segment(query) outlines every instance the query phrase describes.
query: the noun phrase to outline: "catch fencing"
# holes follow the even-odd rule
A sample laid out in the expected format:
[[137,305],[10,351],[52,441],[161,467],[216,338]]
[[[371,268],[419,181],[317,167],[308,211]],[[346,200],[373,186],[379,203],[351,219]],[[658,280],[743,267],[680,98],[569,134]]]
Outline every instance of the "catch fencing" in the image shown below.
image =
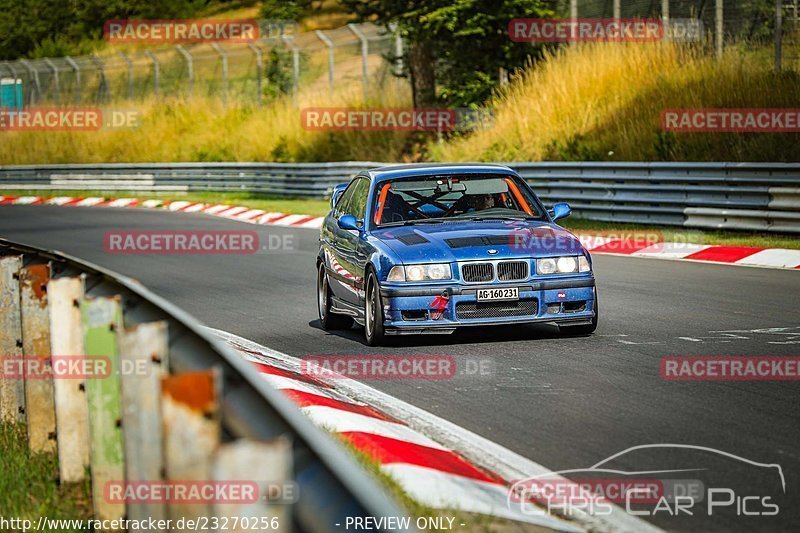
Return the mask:
[[399,37],[372,23],[361,23],[323,31],[298,32],[293,25],[262,29],[258,40],[247,43],[201,43],[128,50],[125,46],[115,52],[112,48],[100,53],[81,57],[46,58],[0,62],[0,82],[7,86],[5,107],[123,104],[149,98],[201,96],[219,98],[225,103],[232,102],[261,104],[280,94],[292,94],[296,98],[301,85],[322,78],[331,94],[335,88],[361,83],[365,96],[370,96],[370,81],[376,81],[391,65],[383,59],[397,52]]
[[[710,229],[727,229],[790,233],[800,233],[800,163],[654,163],[620,162],[513,162],[505,164],[521,174],[546,203],[569,201],[578,217],[602,221],[652,224]],[[145,195],[150,193],[239,192],[291,197],[324,198],[335,184],[347,181],[361,169],[379,167],[387,163],[365,162],[339,162],[335,163],[195,163],[8,166],[0,166],[0,190],[89,190],[112,193],[116,191],[136,192]]]
[[[87,468],[91,479],[93,515],[96,520],[172,520],[172,531],[179,519],[202,521],[204,517],[225,518],[225,531],[261,530],[327,532],[339,531],[346,517],[403,516],[400,510],[354,459],[276,390],[240,355],[183,312],[134,281],[73,257],[0,239],[0,413],[5,423],[25,422],[31,453],[57,452],[60,483],[85,483]],[[229,497],[221,496],[164,500],[154,494],[170,490],[177,496],[179,487],[207,494],[206,487],[227,488]],[[144,499],[129,501],[127,488],[150,487]],[[245,488],[256,498],[244,499],[235,495],[236,487]],[[122,486],[125,499],[116,495]]]

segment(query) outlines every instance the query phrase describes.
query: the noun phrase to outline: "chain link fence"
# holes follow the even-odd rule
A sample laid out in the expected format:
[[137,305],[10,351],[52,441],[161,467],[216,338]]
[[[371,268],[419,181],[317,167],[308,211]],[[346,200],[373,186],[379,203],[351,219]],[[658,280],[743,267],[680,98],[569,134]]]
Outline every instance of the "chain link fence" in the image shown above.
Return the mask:
[[775,46],[775,68],[800,68],[800,0],[557,0],[557,11],[560,16],[574,18],[652,18],[665,20],[692,19],[700,21],[706,36],[706,43],[721,53],[724,47],[740,44]]
[[303,33],[290,31],[274,32],[251,43],[207,43],[167,46],[126,52],[109,50],[91,56],[51,58],[0,62],[4,107],[117,104],[150,98],[206,96],[221,98],[224,102],[261,103],[282,94],[297,95],[300,86],[324,80],[324,88],[329,91],[348,84],[360,83],[368,96],[371,80],[391,67],[384,58],[390,56],[397,47],[396,36],[373,24],[348,24],[338,29]]

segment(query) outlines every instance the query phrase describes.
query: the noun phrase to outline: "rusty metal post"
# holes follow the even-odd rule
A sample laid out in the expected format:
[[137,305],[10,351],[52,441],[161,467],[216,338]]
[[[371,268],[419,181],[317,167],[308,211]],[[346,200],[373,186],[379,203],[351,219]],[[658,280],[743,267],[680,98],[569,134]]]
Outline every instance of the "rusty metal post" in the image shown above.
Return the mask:
[[[50,338],[47,287],[50,277],[50,264],[31,264],[22,268],[19,273],[23,351],[25,362],[25,396],[28,443],[32,453],[56,452],[56,430],[54,392],[52,372],[44,369],[51,366],[50,355]],[[35,360],[38,370],[34,369],[32,364]]]
[[[285,533],[291,531],[291,506],[279,501],[271,501],[271,488],[280,490],[279,496],[291,501],[292,494],[287,494],[284,487],[290,490],[297,490],[292,483],[292,453],[291,442],[286,438],[280,438],[270,442],[257,442],[243,439],[221,446],[214,459],[213,476],[214,481],[233,481],[252,482],[258,489],[258,501],[254,503],[218,504],[214,506],[214,516],[236,517],[240,518],[253,517],[274,517],[277,528],[273,529],[271,524],[270,531],[276,530]],[[244,532],[246,526],[232,530]]]
[[[126,482],[157,482],[162,480],[164,467],[160,393],[161,378],[167,374],[168,336],[166,322],[151,322],[124,329],[119,335],[119,347],[122,372],[121,384],[122,398],[122,421],[124,437]],[[163,520],[167,518],[166,505],[162,503],[147,503],[143,504],[127,504],[127,518],[135,520]]]
[[104,376],[86,380],[86,387],[90,425],[90,455],[94,511],[96,518],[103,520],[113,520],[125,516],[125,504],[107,500],[104,490],[108,482],[124,483],[124,457],[122,436],[119,369],[120,369],[117,341],[117,337],[122,320],[120,296],[85,298],[81,304],[85,351],[85,356],[95,358],[98,362],[105,361],[108,370]]
[[[22,265],[22,256],[17,255],[13,256],[0,257],[0,312],[0,357],[14,359],[22,356],[22,341],[18,273]],[[24,420],[25,403],[24,390],[24,380],[0,376],[0,419],[7,422]]]
[[[54,384],[56,427],[60,478],[61,482],[79,482],[85,478],[85,471],[89,464],[89,424],[88,409],[84,378],[76,376],[69,379],[55,379]],[[84,355],[84,342],[80,306],[84,293],[83,279],[78,277],[50,279],[47,290],[49,305],[51,340],[51,355],[55,358],[60,356],[75,357]]]
[[[210,370],[182,374],[163,378],[161,383],[166,479],[175,482],[211,481],[211,458],[220,445],[221,429],[219,406],[219,390],[220,384],[218,372]],[[176,520],[181,518],[194,519],[211,516],[211,502],[190,504],[183,502],[176,502],[169,505],[168,514],[171,519]]]

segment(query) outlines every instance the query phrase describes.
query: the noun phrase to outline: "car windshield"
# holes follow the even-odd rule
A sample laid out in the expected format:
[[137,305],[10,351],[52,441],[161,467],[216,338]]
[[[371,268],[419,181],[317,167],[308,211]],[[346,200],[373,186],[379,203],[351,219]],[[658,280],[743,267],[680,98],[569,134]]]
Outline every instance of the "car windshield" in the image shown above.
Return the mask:
[[471,175],[440,175],[422,178],[405,178],[381,182],[378,186],[373,222],[379,226],[419,224],[444,220],[528,219],[545,220],[544,214],[518,178],[505,174]]

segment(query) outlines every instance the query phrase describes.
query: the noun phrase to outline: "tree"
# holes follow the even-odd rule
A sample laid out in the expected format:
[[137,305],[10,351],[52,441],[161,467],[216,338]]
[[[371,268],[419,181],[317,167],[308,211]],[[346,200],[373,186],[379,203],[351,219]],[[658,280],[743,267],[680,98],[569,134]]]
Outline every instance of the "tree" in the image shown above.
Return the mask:
[[498,82],[501,67],[509,71],[523,67],[530,57],[540,54],[540,48],[510,41],[507,31],[509,21],[514,18],[541,18],[553,16],[554,0],[342,0],[346,8],[364,20],[373,20],[385,27],[396,24],[406,44],[403,56],[406,73],[410,78],[415,108],[441,103],[464,106],[481,103],[487,99]]
[[70,47],[80,42],[101,38],[105,21],[111,19],[176,19],[193,17],[207,0],[77,0],[66,2],[62,0],[0,0],[0,59],[15,59],[38,54],[34,51],[43,46],[50,52],[70,53]]

